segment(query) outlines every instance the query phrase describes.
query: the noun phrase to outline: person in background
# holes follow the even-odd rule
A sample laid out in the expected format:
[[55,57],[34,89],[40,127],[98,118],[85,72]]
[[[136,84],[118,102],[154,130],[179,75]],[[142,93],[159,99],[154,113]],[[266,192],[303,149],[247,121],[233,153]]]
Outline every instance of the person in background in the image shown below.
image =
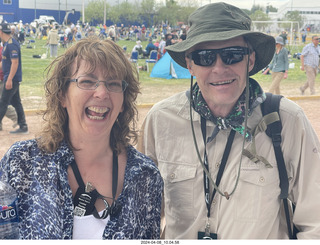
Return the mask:
[[283,44],[284,42],[283,46],[285,46],[287,43],[287,32],[286,31],[282,31],[282,32],[279,36],[283,38]]
[[50,49],[50,57],[52,57],[56,58],[58,55],[58,49],[59,37],[58,30],[57,30],[55,25],[53,25],[53,26],[49,32],[48,31],[47,45],[49,45]]
[[132,52],[137,51],[140,56],[143,52],[142,48],[143,50],[143,48],[141,44],[141,42],[139,39],[137,42],[136,40],[136,45],[133,47]]
[[276,50],[270,65],[269,66],[263,73],[264,75],[268,74],[269,70],[273,71],[272,72],[272,82],[270,87],[269,89],[269,93],[280,94],[280,83],[282,79],[286,79],[288,76],[289,63],[288,60],[288,51],[284,46],[285,44],[283,38],[279,36],[275,38],[276,44]]
[[308,33],[306,29],[302,29],[302,33],[301,34],[302,38],[302,42],[305,43],[306,41],[307,35]]
[[148,58],[150,56],[150,52],[153,50],[158,50],[158,47],[155,46],[152,41],[152,37],[151,39],[150,37],[148,45],[147,44],[146,48],[143,52],[143,56],[144,58]]
[[[12,120],[13,124],[13,128],[14,128],[18,125],[17,122],[17,115],[15,109],[11,106],[13,105],[8,105],[8,107],[5,116]],[[0,69],[0,99],[4,88],[4,83],[3,79],[4,77],[2,69]],[[0,40],[0,62],[1,64],[2,56],[2,48],[3,50],[1,39]],[[0,131],[2,131],[2,122],[0,122]]]
[[14,131],[10,131],[11,134],[24,134],[28,133],[28,127],[26,122],[24,110],[21,102],[20,95],[20,84],[22,80],[21,50],[19,42],[10,36],[11,32],[10,27],[8,23],[0,23],[0,38],[3,44],[2,57],[2,62],[0,63],[0,67],[3,71],[4,75],[3,82],[4,80],[4,88],[0,100],[0,124],[5,115],[10,104],[15,108],[17,115],[19,128]]
[[313,35],[315,36],[312,36],[312,42],[306,45],[303,49],[301,53],[300,59],[301,61],[301,70],[306,72],[307,80],[304,85],[300,87],[301,94],[304,95],[305,91],[308,87],[310,88],[310,92],[311,96],[316,94],[315,87],[315,81],[319,65],[320,48],[319,45],[319,38],[317,35]]
[[18,194],[18,211],[20,223],[20,239],[158,239],[160,234],[160,219],[163,182],[159,172],[153,161],[136,150],[132,145],[136,141],[137,133],[136,126],[137,110],[136,99],[139,92],[139,86],[137,70],[130,63],[119,46],[110,40],[101,40],[97,37],[91,37],[77,42],[51,63],[47,70],[47,79],[45,83],[46,101],[46,108],[43,115],[44,125],[39,135],[34,139],[14,143],[0,162],[0,178],[14,187]]
[[160,53],[160,58],[163,56],[166,51],[165,48],[166,45],[165,36],[162,36],[161,40],[159,44],[159,49],[158,49]]
[[[269,64],[275,52],[275,41],[273,37],[261,32],[251,31],[251,20],[247,14],[235,6],[221,2],[202,6],[190,14],[188,22],[190,26],[186,40],[166,48],[170,55],[179,65],[188,69],[191,75],[190,90],[181,92],[154,105],[147,115],[142,127],[138,148],[157,163],[164,181],[164,217],[163,236],[167,239],[289,239],[289,234],[280,194],[281,193],[278,166],[271,139],[264,131],[266,122],[260,108],[267,96],[257,81],[250,77],[259,72]],[[297,235],[298,239],[320,239],[320,180],[320,142],[309,121],[300,107],[295,103],[284,97],[280,100],[279,113],[282,125],[281,138],[281,147],[287,172],[289,198],[296,206],[292,221],[299,231]],[[193,76],[197,82],[193,85]]]

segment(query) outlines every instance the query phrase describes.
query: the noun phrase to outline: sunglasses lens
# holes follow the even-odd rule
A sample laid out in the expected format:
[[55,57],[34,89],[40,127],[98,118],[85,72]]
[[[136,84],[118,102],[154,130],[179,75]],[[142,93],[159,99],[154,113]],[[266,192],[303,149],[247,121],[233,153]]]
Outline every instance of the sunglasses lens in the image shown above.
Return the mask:
[[192,54],[192,58],[193,58],[195,64],[201,66],[210,66],[215,62],[217,57],[215,52],[213,52],[210,50],[202,50],[198,52],[197,51]]
[[234,64],[242,61],[244,56],[244,53],[240,51],[241,52],[234,50],[225,50],[220,53],[220,56],[223,62],[228,65]]
[[215,62],[217,58],[217,54],[219,54],[222,60],[226,65],[230,65],[235,64],[242,61],[244,57],[244,55],[248,54],[248,50],[247,48],[239,47],[231,47],[229,48],[218,49],[208,50],[198,50],[193,52],[192,55],[192,59],[196,65],[203,66],[210,66]]

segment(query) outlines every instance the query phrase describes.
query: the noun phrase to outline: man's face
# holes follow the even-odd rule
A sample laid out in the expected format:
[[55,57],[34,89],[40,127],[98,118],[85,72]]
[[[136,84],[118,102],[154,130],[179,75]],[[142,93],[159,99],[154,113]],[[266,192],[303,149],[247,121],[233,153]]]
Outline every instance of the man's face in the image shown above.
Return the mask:
[[[210,66],[204,66],[196,65],[193,60],[186,58],[188,68],[191,74],[196,77],[198,84],[203,96],[212,112],[216,116],[220,116],[224,117],[228,115],[242,93],[246,85],[246,79],[248,59],[248,55],[243,55],[243,60],[237,63],[229,65],[224,63],[221,58],[219,53],[215,62]],[[193,51],[203,49],[218,49],[237,46],[244,47],[248,46],[242,37],[238,37],[226,41],[222,41],[201,43],[190,49],[187,53],[188,54]],[[249,60],[249,67],[248,72],[250,72],[254,66],[255,58],[255,53],[252,53]]]
[[313,37],[312,41],[315,46],[318,46],[319,44],[319,38],[320,37],[317,36]]

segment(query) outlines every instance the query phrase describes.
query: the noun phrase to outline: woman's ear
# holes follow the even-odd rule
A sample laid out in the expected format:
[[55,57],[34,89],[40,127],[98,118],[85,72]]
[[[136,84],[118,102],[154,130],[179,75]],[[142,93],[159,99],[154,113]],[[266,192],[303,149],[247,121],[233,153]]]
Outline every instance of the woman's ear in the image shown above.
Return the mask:
[[65,96],[61,93],[63,92],[61,90],[58,95],[59,100],[62,107],[65,108],[66,108]]

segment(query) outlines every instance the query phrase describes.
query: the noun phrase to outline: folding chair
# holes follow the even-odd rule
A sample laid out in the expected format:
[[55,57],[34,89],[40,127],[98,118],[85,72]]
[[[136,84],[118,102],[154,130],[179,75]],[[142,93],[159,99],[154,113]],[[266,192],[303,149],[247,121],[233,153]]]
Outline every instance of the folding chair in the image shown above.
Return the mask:
[[147,72],[149,72],[149,65],[147,64],[151,63],[155,63],[157,62],[157,58],[158,52],[157,50],[152,50],[150,54],[149,60],[148,58],[146,61],[145,60],[147,67]]
[[137,71],[139,72],[138,61],[138,51],[133,51],[131,54],[130,61],[131,63],[135,63],[137,67]]
[[[35,40],[30,39],[30,40],[27,41],[27,48],[31,49],[30,48],[32,49],[33,47],[35,49],[36,45],[35,47]],[[32,48],[32,43],[34,45]]]

